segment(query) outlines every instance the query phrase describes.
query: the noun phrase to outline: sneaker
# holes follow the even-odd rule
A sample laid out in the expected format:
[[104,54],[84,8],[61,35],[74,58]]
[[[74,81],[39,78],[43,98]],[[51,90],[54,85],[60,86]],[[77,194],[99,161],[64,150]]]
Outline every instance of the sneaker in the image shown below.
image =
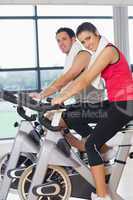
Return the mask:
[[110,149],[105,153],[101,154],[104,161],[107,162],[111,160],[114,160],[117,154],[118,150],[118,146],[114,146],[116,147],[113,147]]
[[110,196],[102,197],[98,197],[95,193],[91,193],[91,200],[112,200]]

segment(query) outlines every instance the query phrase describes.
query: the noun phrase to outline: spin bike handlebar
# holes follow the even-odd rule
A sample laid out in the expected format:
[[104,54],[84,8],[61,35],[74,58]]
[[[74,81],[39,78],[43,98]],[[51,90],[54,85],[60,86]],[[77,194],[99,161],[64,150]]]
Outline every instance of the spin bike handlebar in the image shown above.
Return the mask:
[[59,126],[53,126],[51,125],[51,121],[46,117],[43,115],[48,111],[63,109],[68,110],[75,108],[79,108],[79,105],[71,104],[73,105],[63,105],[65,104],[59,105],[51,105],[51,97],[46,100],[50,102],[50,103],[47,103],[39,102],[30,97],[28,93],[26,93],[22,92],[17,95],[19,96],[15,96],[15,95],[8,91],[3,90],[1,91],[0,92],[0,98],[4,100],[17,105],[17,111],[19,115],[23,118],[28,121],[35,121],[37,117],[37,115],[36,114],[32,114],[31,116],[26,115],[26,112],[24,108],[22,107],[26,107],[32,110],[39,112],[39,119],[40,123],[46,127],[48,129],[53,131],[57,131],[59,130]]
[[[57,132],[55,131],[60,131],[60,127],[58,126],[52,126],[51,122],[52,121],[48,119],[44,114],[48,111],[57,110],[62,110],[60,109],[67,110],[72,110],[74,108],[79,108],[79,105],[74,104],[66,105],[63,104],[59,105],[54,105],[54,106],[50,104],[46,104],[48,105],[44,104],[46,105],[45,110],[44,108],[43,112],[41,112],[39,116],[39,120],[42,125],[49,130],[53,131]],[[51,102],[52,98],[47,98],[47,101],[50,102]]]
[[[30,116],[26,115],[26,113],[23,107],[24,106],[30,108],[30,107],[33,108],[33,106],[37,105],[35,103],[37,102],[34,102],[34,99],[31,104],[31,99],[27,99],[23,97],[26,97],[22,95],[24,93],[20,93],[17,98],[12,92],[11,92],[3,90],[1,90],[0,93],[0,98],[4,100],[14,104],[17,105],[17,113],[23,118],[28,121],[35,121],[37,116],[38,115],[33,114]],[[36,110],[35,108],[34,110]]]
[[1,90],[0,93],[0,99],[2,99],[11,103],[16,104],[17,104],[17,99],[15,95],[11,94],[12,93],[4,90]]
[[28,93],[26,93],[22,92],[17,95],[19,96],[16,96],[11,92],[5,90],[1,90],[0,93],[0,98],[4,100],[14,104],[17,105],[17,113],[23,118],[28,121],[35,121],[37,117],[37,115],[35,114],[33,114],[30,116],[27,115],[25,110],[24,107],[26,107],[32,110],[36,111],[40,113],[40,112],[45,111],[45,107],[48,107],[49,104],[47,104],[41,103],[31,98]]

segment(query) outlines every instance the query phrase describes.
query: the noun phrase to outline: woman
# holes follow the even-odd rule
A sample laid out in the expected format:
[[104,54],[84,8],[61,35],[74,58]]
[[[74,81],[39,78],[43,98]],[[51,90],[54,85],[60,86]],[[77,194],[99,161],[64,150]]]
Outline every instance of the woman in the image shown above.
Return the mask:
[[[107,117],[103,119],[98,122],[93,134],[89,135],[89,136],[85,144],[85,148],[87,152],[92,174],[94,178],[96,186],[96,194],[92,194],[92,200],[111,200],[106,186],[105,179],[105,175],[103,161],[99,151],[102,145],[110,139],[126,124],[133,118],[133,82],[130,70],[127,62],[123,54],[119,51],[120,50],[109,42],[103,49],[100,54],[90,68],[83,72],[73,83],[73,85],[57,97],[53,99],[52,104],[60,104],[70,97],[74,95],[85,88],[101,73],[101,76],[104,78],[107,90],[108,100],[109,98],[110,105],[106,112]],[[93,24],[87,22],[80,25],[77,30],[77,36],[80,41],[84,46],[84,47],[93,52],[97,50],[101,37],[96,28]]]

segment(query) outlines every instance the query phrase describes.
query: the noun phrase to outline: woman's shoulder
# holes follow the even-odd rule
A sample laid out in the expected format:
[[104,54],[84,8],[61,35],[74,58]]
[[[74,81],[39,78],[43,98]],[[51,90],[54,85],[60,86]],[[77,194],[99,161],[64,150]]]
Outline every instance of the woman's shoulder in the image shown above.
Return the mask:
[[114,49],[118,51],[116,52],[120,52],[119,48],[115,45],[112,43],[108,43],[106,46],[106,48],[109,48],[114,50]]
[[111,57],[111,54],[113,59],[111,64],[117,63],[120,59],[120,55],[121,53],[119,49],[113,44],[112,43],[108,43],[106,47],[106,51],[108,48],[108,51],[110,54]]

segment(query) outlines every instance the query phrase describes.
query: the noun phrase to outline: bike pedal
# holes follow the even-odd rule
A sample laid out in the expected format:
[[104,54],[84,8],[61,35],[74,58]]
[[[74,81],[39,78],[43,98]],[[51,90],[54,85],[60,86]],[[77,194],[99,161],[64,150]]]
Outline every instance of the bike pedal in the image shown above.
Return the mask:
[[35,196],[48,196],[46,197],[50,196],[54,196],[59,194],[60,192],[60,186],[56,183],[45,183],[47,184],[43,184],[33,187],[32,191]]
[[12,169],[7,172],[7,176],[10,178],[20,178],[20,177],[26,168],[27,167],[20,167],[22,168],[18,168]]

